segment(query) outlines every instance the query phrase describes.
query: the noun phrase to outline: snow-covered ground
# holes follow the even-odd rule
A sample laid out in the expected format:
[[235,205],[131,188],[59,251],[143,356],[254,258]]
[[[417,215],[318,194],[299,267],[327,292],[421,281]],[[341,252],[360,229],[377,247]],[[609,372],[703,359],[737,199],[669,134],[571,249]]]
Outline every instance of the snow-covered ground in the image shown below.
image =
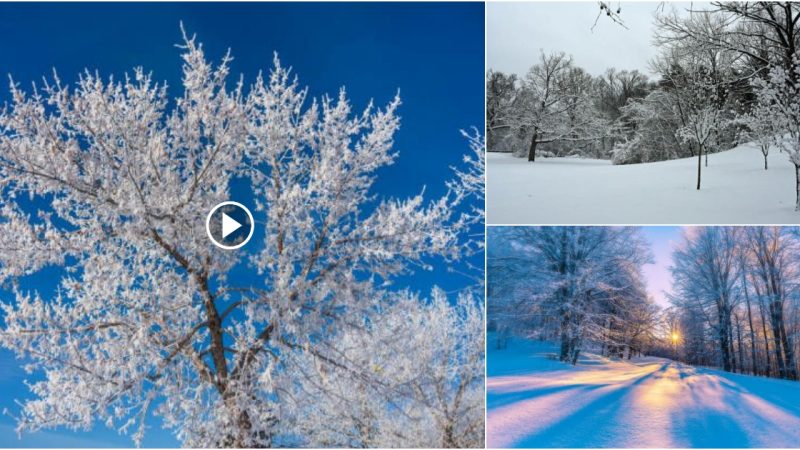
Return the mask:
[[733,149],[709,156],[709,167],[703,167],[701,190],[696,190],[697,158],[692,158],[644,164],[616,166],[605,160],[566,158],[540,158],[534,163],[508,154],[488,153],[487,174],[487,219],[490,224],[800,224],[800,212],[794,212],[795,188],[794,168],[786,154],[773,149],[769,157],[769,170],[764,170],[763,157],[755,144],[744,144]]
[[725,373],[717,370],[697,368],[664,359],[648,357],[625,361],[613,361],[591,354],[585,355],[575,368],[547,358],[555,349],[552,345],[515,340],[504,350],[495,350],[491,332],[489,336],[487,393],[487,447],[629,447],[774,447],[800,447],[800,383]]

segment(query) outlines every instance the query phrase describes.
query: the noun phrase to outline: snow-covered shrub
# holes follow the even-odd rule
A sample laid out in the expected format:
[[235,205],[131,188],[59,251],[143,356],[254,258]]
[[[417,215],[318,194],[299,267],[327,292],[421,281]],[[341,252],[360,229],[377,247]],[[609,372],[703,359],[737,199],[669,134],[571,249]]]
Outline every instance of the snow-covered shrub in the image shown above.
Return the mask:
[[632,139],[616,143],[612,150],[612,163],[616,165],[633,164],[641,163],[643,157],[641,144],[639,135],[635,135]]

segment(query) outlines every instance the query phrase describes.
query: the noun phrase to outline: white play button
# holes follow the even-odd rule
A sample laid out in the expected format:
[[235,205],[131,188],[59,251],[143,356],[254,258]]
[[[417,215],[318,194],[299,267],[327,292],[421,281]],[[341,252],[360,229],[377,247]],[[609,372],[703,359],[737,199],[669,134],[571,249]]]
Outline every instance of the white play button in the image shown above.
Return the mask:
[[231,250],[239,248],[246,244],[253,235],[254,225],[253,217],[249,210],[243,205],[239,203],[231,201],[226,201],[217,205],[211,210],[206,218],[206,231],[213,244],[220,248],[227,250]]
[[240,228],[242,225],[238,222],[226,214],[222,212],[222,237],[225,238],[233,232]]

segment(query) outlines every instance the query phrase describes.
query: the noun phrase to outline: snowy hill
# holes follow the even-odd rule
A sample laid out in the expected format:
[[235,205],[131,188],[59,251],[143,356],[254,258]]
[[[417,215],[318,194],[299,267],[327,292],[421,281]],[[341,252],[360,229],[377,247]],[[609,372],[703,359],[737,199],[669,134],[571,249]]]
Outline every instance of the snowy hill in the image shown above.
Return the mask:
[[547,357],[556,350],[554,345],[513,339],[506,350],[496,350],[491,332],[488,337],[487,420],[487,447],[730,447],[800,447],[800,383],[727,373],[716,370],[697,368],[665,359],[648,357],[626,361],[612,360],[591,354],[586,354],[575,368]]
[[709,167],[703,167],[701,191],[696,191],[697,159],[691,158],[643,164],[616,166],[605,160],[565,158],[542,158],[533,163],[509,154],[489,153],[487,167],[487,220],[492,224],[800,224],[800,212],[795,212],[795,174],[786,154],[773,149],[769,157],[769,170],[764,170],[763,156],[754,144],[743,144],[733,149],[709,156]]

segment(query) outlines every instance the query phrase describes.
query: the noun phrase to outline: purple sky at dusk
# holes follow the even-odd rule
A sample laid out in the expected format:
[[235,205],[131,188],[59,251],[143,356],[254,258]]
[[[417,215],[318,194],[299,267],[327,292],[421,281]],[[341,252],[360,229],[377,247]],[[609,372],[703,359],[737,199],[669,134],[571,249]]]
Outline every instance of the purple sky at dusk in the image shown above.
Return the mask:
[[667,307],[670,305],[665,293],[670,291],[672,278],[669,269],[672,263],[671,255],[674,247],[681,239],[682,227],[654,227],[646,226],[641,228],[644,235],[650,244],[654,259],[654,264],[648,264],[643,267],[643,273],[645,277],[648,291],[658,305],[662,307]]

